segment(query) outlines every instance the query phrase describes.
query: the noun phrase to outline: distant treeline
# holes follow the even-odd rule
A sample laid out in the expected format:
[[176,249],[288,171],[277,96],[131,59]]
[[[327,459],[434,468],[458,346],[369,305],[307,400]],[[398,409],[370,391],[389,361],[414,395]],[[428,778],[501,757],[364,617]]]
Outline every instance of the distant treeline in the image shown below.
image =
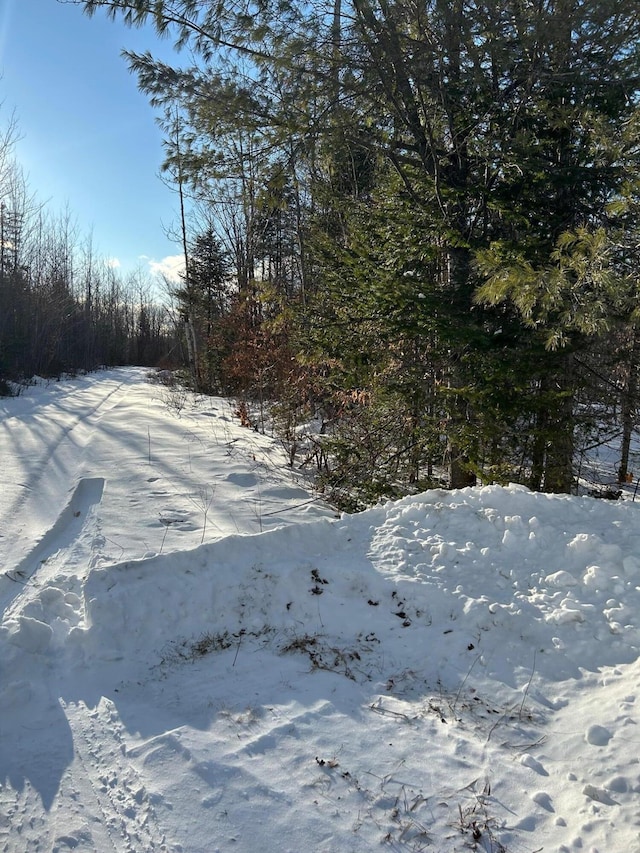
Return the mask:
[[179,362],[181,358],[174,327],[166,310],[153,295],[151,283],[140,273],[123,280],[119,273],[93,251],[90,239],[82,239],[70,213],[52,215],[29,187],[14,153],[15,124],[10,123],[0,140],[0,387],[8,388],[5,381],[27,379],[34,375],[50,376],[81,369],[91,370],[99,366],[129,364],[156,365],[164,360]]

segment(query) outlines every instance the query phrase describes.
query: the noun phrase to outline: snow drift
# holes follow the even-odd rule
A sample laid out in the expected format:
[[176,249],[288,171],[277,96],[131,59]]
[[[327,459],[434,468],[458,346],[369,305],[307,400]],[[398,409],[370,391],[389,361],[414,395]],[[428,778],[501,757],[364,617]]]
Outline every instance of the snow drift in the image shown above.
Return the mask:
[[[7,851],[65,850],[100,851],[369,851],[384,845],[396,851],[640,851],[638,814],[637,699],[640,694],[640,508],[633,503],[534,494],[519,486],[433,491],[337,519],[276,465],[276,448],[225,420],[213,434],[210,421],[226,417],[221,403],[203,413],[195,404],[188,425],[210,467],[205,476],[218,498],[206,506],[202,471],[184,442],[185,422],[154,402],[154,389],[122,370],[117,391],[107,388],[115,374],[87,379],[75,393],[109,400],[108,411],[84,401],[93,431],[79,460],[58,443],[51,468],[31,473],[51,491],[63,460],[68,477],[60,513],[38,539],[25,532],[2,548],[10,563],[0,581],[5,611],[0,632],[0,849]],[[104,465],[121,451],[120,416],[130,428],[137,412],[143,434],[153,434],[155,461],[143,452],[143,438],[127,465]],[[38,519],[38,503],[24,507]],[[140,529],[156,531],[148,543]]]

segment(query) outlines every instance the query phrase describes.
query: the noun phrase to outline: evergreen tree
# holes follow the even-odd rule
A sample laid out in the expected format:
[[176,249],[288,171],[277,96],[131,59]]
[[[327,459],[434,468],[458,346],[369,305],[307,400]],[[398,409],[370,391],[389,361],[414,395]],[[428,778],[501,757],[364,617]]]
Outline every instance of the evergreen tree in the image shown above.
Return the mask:
[[[352,0],[317,6],[263,2],[241,7],[207,0],[81,0],[90,12],[102,7],[134,24],[151,19],[162,32],[173,28],[179,43],[190,45],[200,63],[183,70],[171,69],[147,55],[129,57],[143,89],[162,107],[180,99],[188,118],[187,147],[179,153],[194,187],[208,185],[208,197],[233,180],[239,215],[232,214],[238,285],[250,295],[253,329],[263,320],[255,273],[261,247],[259,196],[276,164],[295,191],[297,268],[302,269],[298,340],[309,330],[313,345],[300,355],[328,365],[336,396],[346,399],[364,384],[386,413],[400,407],[404,423],[428,425],[414,447],[413,471],[430,466],[436,435],[446,440],[450,486],[463,486],[479,476],[512,476],[555,492],[572,488],[578,402],[586,399],[585,357],[614,321],[622,324],[630,286],[615,247],[620,231],[611,207],[624,193],[624,178],[636,173],[640,11],[632,0],[500,0],[427,0],[417,6],[407,0]],[[398,430],[386,443],[390,457],[408,444]],[[408,376],[431,376],[428,393],[418,392]],[[393,419],[376,416],[382,435]],[[261,223],[276,224],[272,210]]]
[[221,366],[226,353],[222,332],[221,321],[228,309],[230,274],[230,262],[213,227],[209,227],[197,236],[189,253],[188,274],[185,278],[183,286],[175,291],[183,321],[186,335],[195,337],[193,349],[197,356],[195,365],[196,375],[196,387],[206,393],[221,393]]

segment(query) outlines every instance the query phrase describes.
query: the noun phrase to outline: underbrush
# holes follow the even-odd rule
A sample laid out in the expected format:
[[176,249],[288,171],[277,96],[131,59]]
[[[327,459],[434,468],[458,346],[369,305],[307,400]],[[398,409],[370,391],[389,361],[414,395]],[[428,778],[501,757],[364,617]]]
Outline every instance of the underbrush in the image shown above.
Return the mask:
[[[343,392],[316,404],[307,399],[257,400],[245,395],[233,403],[233,413],[241,426],[271,436],[280,443],[290,468],[308,479],[322,498],[342,512],[359,512],[381,501],[394,500],[436,488],[449,488],[450,449],[440,420],[432,414],[409,412],[401,399],[389,398],[377,403],[368,392]],[[599,431],[577,431],[572,493],[608,499],[635,499],[640,487],[640,477],[629,472],[624,483],[618,483],[615,472],[620,429],[603,428]],[[523,447],[514,457],[515,450],[506,447],[491,450],[490,458],[464,463],[467,485],[480,485],[520,483],[531,487],[531,467]],[[167,388],[166,403],[180,415],[191,393],[187,373],[157,371],[153,380]],[[484,447],[481,436],[465,435],[460,440]],[[640,453],[633,447],[629,462],[637,468]]]

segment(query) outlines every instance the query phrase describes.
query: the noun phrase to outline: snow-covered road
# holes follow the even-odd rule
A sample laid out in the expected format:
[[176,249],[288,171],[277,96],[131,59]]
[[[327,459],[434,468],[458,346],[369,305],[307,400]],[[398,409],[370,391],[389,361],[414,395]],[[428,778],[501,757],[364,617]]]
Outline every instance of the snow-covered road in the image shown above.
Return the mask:
[[640,734],[640,508],[634,504],[533,494],[520,487],[434,491],[340,519],[294,479],[276,442],[239,426],[227,401],[171,396],[137,370],[118,370],[32,389],[18,399],[0,401],[0,444],[5,485],[0,495],[0,603],[0,850],[10,853],[66,850],[177,853],[394,850],[629,853],[640,852]]

